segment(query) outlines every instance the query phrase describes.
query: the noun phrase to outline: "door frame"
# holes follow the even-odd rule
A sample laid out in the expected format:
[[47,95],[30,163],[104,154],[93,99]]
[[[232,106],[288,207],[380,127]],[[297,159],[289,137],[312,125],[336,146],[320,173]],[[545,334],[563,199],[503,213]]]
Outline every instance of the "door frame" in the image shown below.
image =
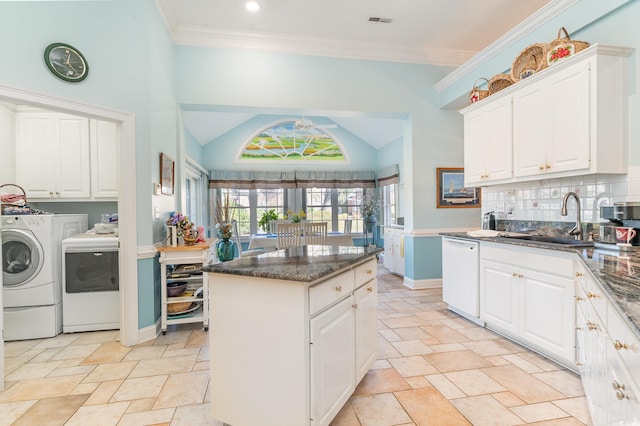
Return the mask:
[[[136,218],[136,169],[135,118],[134,114],[73,100],[12,87],[0,84],[0,101],[23,105],[28,105],[49,110],[105,120],[117,123],[119,136],[118,199],[119,237],[120,244],[119,253],[120,307],[120,343],[126,346],[132,346],[139,342],[138,325],[137,231]],[[0,390],[4,382],[3,372],[4,356],[4,333],[0,337]],[[3,306],[0,302],[0,327],[2,325]]]

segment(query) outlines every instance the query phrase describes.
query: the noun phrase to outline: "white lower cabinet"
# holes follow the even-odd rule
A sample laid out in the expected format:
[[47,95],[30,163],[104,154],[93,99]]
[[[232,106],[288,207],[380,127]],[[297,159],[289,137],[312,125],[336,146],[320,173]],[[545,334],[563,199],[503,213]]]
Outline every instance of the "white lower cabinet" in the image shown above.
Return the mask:
[[481,247],[480,278],[481,293],[480,312],[481,318],[488,326],[564,364],[573,366],[575,360],[574,269],[574,260],[568,257],[562,258],[556,251],[545,255],[546,250],[510,246],[507,249],[488,244]]
[[609,302],[599,284],[586,271],[582,270],[578,282],[576,300],[576,309],[577,361],[593,423],[594,426],[603,426],[615,424],[640,424],[640,389],[637,381],[640,343],[632,334],[613,305]]
[[385,227],[384,232],[384,267],[394,273],[404,276],[405,272],[404,243],[403,229],[389,228]]

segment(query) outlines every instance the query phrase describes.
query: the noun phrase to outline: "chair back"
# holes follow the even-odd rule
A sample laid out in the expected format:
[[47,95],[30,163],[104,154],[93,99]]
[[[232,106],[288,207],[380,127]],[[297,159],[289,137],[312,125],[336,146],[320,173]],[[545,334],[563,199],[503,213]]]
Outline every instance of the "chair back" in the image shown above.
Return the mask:
[[279,224],[284,223],[291,223],[291,221],[289,220],[270,220],[269,223],[269,232],[272,234],[277,234],[277,228]]
[[352,231],[352,219],[345,219],[344,222],[344,228],[343,232],[346,234],[350,234]]
[[304,244],[307,245],[311,244],[322,245],[326,245],[327,235],[327,229],[328,225],[327,222],[306,222],[303,227],[304,235]]
[[241,258],[242,256],[242,247],[240,242],[238,226],[238,222],[234,219],[232,223],[233,227],[233,239],[237,247],[238,257]]
[[277,227],[277,245],[279,249],[296,246],[300,246],[300,239],[302,232],[302,227],[300,223],[280,223]]

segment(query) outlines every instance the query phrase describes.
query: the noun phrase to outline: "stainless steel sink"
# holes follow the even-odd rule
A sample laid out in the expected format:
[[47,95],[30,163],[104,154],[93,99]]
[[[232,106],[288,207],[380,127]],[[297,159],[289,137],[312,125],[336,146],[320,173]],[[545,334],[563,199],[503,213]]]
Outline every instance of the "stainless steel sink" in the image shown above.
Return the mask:
[[592,241],[577,240],[572,238],[556,237],[547,236],[531,235],[522,235],[520,236],[506,236],[500,237],[512,240],[520,240],[538,243],[542,243],[556,245],[571,247],[590,247],[594,245]]

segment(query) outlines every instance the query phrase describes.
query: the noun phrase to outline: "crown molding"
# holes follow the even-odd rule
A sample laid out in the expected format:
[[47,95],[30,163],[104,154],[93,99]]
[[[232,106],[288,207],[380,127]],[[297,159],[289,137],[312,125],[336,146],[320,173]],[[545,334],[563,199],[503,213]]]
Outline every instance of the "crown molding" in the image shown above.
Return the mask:
[[450,73],[444,78],[435,84],[434,88],[437,92],[441,92],[456,83],[470,72],[483,64],[491,61],[494,57],[532,32],[538,27],[559,15],[579,1],[580,0],[556,0],[549,3],[530,16],[518,25]]
[[218,48],[228,48],[260,50],[278,53],[346,58],[435,65],[444,66],[458,66],[466,61],[477,52],[471,51],[443,49],[415,48],[388,44],[361,42],[337,39],[308,37],[293,37],[281,35],[274,35],[203,29],[191,29],[170,27],[166,20],[167,27],[171,29],[172,38],[177,45],[185,45]]

